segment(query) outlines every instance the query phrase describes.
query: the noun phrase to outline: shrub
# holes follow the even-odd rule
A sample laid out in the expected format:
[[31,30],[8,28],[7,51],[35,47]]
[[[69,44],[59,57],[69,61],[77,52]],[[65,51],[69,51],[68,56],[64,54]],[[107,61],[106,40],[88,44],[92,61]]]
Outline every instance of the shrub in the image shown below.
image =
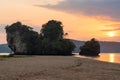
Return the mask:
[[92,56],[98,56],[100,52],[100,45],[98,41],[93,38],[94,39],[92,39],[89,41],[85,42],[85,44],[84,45],[80,47],[80,51],[81,50],[79,54],[81,55]]

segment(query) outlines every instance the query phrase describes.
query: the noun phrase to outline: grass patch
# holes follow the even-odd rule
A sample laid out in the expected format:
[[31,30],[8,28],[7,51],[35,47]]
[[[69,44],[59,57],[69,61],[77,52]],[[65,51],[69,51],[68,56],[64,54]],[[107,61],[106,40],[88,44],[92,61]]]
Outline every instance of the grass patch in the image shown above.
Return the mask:
[[33,57],[32,55],[15,55],[12,57],[17,58],[22,58]]
[[0,58],[10,58],[15,56],[11,54],[9,55],[0,55]]
[[0,55],[0,58],[22,58],[33,57],[32,55],[15,55],[11,54],[9,55]]

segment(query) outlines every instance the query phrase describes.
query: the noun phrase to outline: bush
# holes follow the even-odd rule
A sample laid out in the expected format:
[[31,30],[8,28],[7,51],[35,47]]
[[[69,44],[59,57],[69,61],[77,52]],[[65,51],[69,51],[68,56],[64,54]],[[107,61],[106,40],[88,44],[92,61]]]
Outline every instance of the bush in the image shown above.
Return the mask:
[[100,45],[98,41],[93,38],[94,39],[92,39],[89,41],[85,42],[85,44],[84,45],[80,47],[80,51],[81,50],[79,54],[81,55],[92,56],[98,56],[100,52]]

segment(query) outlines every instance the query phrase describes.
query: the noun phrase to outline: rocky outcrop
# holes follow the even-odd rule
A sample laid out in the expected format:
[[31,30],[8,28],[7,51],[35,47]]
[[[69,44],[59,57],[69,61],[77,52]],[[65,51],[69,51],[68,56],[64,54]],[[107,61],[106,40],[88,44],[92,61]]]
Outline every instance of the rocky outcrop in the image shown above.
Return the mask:
[[13,52],[17,54],[18,53],[26,53],[27,50],[26,45],[24,42],[23,43],[21,39],[23,38],[23,34],[22,36],[21,31],[23,31],[21,27],[22,27],[22,24],[20,22],[16,22],[18,23],[15,23],[10,26],[8,26],[6,27],[7,39],[8,46],[10,47]]
[[24,53],[28,50],[26,48],[26,44],[22,42],[21,38],[22,36],[21,37],[19,32],[17,32],[11,33],[7,32],[7,38],[8,46],[16,53]]

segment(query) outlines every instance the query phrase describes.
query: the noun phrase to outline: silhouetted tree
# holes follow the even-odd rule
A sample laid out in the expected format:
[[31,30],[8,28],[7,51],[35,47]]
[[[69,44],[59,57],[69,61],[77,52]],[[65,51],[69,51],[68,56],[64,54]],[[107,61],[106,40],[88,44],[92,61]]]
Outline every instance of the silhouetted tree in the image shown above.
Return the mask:
[[70,40],[66,39],[63,38],[63,36],[68,34],[69,33],[64,34],[63,27],[62,23],[59,21],[53,20],[48,21],[46,24],[43,25],[41,30],[41,34],[43,38],[42,45],[43,54],[47,54],[60,55],[68,55],[72,54],[73,49],[74,51],[75,45]]
[[[60,42],[62,43],[62,47],[61,48],[63,49],[63,53],[67,55],[73,54],[72,53],[72,50],[73,52],[75,47],[76,47],[74,43],[68,39],[64,39]],[[69,54],[67,54],[67,53],[68,53]]]
[[49,20],[51,21],[47,21],[49,22],[43,25],[42,26],[41,33],[44,39],[45,38],[46,38],[50,40],[58,40],[63,39],[64,32],[63,31],[63,26],[61,22],[59,21],[53,20]]
[[93,56],[98,56],[100,52],[100,45],[98,41],[93,38],[94,39],[89,40],[91,41],[84,42],[86,43],[82,46],[80,48],[81,52],[80,50],[80,55]]
[[50,48],[51,46],[51,51],[54,51],[52,52],[56,54],[57,53],[59,55],[71,55],[73,50],[74,50],[75,46],[73,43],[74,42],[72,42],[68,39],[64,39],[60,40],[52,42]]

